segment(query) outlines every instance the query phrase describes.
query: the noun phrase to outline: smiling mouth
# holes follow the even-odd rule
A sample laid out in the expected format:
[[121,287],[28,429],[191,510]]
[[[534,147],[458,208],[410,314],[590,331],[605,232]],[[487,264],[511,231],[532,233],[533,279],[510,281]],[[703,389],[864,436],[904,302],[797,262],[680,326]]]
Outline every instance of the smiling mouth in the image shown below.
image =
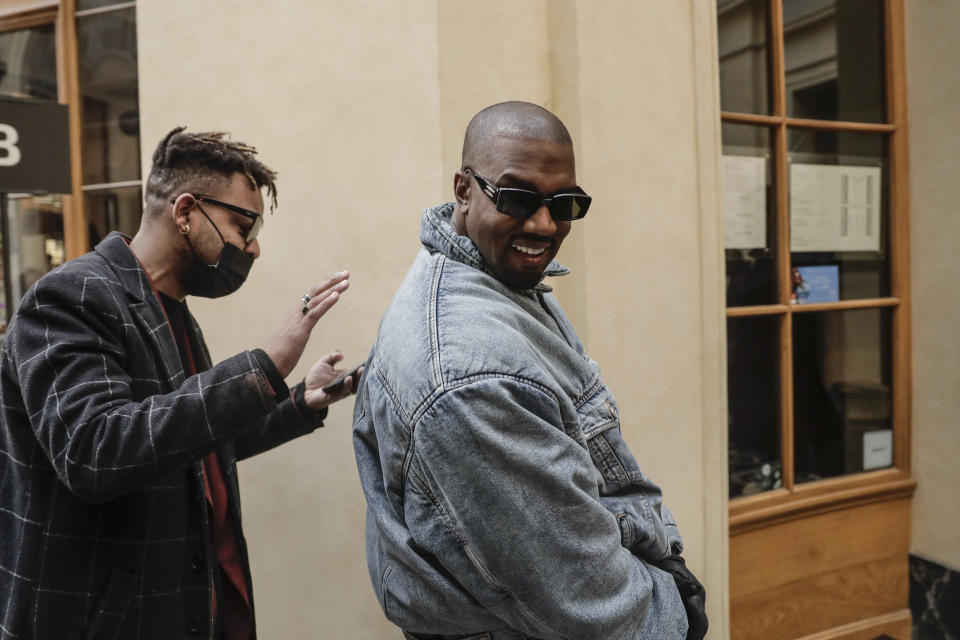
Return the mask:
[[542,254],[546,251],[546,247],[535,248],[519,244],[511,244],[513,249],[526,255],[533,256],[538,256]]

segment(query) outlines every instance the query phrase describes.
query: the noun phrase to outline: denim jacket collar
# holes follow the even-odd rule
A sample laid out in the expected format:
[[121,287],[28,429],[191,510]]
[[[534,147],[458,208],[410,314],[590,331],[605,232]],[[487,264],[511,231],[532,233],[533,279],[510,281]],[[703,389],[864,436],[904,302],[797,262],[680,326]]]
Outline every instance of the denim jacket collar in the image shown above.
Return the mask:
[[[432,253],[438,252],[449,258],[473,267],[495,277],[495,275],[485,263],[479,251],[470,239],[457,233],[451,222],[455,206],[453,202],[448,202],[424,211],[421,222],[420,233],[420,241],[427,250]],[[554,259],[546,268],[537,285],[531,290],[549,292],[552,288],[542,282],[545,276],[561,276],[569,273],[570,269]]]

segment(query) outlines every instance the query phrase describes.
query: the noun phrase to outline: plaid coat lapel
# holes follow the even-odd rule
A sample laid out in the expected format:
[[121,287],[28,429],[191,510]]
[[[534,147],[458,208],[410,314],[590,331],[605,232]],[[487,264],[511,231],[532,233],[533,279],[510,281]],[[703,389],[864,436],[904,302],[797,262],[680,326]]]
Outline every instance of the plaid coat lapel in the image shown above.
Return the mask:
[[[94,250],[108,260],[114,270],[128,297],[128,305],[138,332],[146,337],[154,352],[150,354],[166,375],[165,383],[169,392],[178,388],[186,378],[185,372],[174,364],[179,362],[179,354],[168,320],[154,288],[142,266],[127,246],[127,238],[118,232],[113,232],[103,241]],[[210,367],[208,358],[205,369]]]

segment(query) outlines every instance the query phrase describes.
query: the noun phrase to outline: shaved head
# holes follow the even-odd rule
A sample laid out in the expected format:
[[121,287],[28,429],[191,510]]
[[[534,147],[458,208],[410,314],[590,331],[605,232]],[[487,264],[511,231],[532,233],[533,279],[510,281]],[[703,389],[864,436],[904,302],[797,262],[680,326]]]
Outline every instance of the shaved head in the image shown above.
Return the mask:
[[517,101],[511,101],[493,105],[482,110],[472,118],[466,129],[462,153],[462,167],[473,167],[484,162],[494,140],[502,137],[553,142],[559,144],[572,145],[572,139],[565,125],[551,112],[533,103]]
[[[550,204],[560,194],[583,193],[576,181],[574,150],[570,134],[561,121],[546,109],[528,102],[512,101],[489,106],[473,117],[466,129],[462,155],[462,168],[454,174],[455,205],[450,221],[458,234],[470,240],[478,251],[487,270],[506,286],[518,290],[532,289],[540,282],[571,228],[570,219],[555,219]],[[519,198],[527,205],[510,207],[509,202]]]

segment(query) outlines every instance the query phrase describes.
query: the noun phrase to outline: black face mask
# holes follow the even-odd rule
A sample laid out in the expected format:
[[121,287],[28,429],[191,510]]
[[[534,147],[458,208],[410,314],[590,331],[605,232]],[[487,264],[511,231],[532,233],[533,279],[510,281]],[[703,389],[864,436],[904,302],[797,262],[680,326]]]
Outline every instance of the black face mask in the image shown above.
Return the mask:
[[214,265],[204,264],[197,256],[188,238],[187,241],[194,255],[194,260],[184,273],[184,286],[187,294],[210,298],[222,297],[236,291],[244,282],[254,261],[254,257],[232,244],[226,243],[218,228],[198,204],[197,206],[216,231],[224,245],[218,260]]

